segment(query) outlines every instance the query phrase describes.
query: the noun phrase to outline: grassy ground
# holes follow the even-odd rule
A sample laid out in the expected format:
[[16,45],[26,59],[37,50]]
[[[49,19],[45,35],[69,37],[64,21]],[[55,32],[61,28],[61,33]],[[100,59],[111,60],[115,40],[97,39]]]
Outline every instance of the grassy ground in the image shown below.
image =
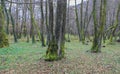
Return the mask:
[[67,41],[66,44],[66,50],[65,48],[66,53],[65,58],[59,61],[49,62],[44,61],[43,57],[45,54],[45,50],[46,52],[47,47],[41,47],[41,44],[37,42],[36,44],[28,43],[22,41],[18,43],[10,43],[10,47],[5,48],[1,48],[0,51],[0,74],[120,74],[120,43],[116,43],[113,45],[107,45],[106,43],[106,47],[102,47],[102,53],[93,53],[87,52],[85,51],[90,50],[91,46],[91,43],[90,43],[87,45],[83,45],[76,40],[78,38],[71,38],[73,41],[69,43]]

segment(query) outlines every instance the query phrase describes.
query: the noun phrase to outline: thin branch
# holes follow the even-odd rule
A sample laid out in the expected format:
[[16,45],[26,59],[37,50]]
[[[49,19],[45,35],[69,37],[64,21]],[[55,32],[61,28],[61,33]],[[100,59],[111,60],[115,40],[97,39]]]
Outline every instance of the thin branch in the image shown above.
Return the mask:
[[5,0],[7,2],[17,4],[40,4],[40,2],[36,2],[32,3],[27,2],[23,3],[25,2],[17,2],[13,1]]

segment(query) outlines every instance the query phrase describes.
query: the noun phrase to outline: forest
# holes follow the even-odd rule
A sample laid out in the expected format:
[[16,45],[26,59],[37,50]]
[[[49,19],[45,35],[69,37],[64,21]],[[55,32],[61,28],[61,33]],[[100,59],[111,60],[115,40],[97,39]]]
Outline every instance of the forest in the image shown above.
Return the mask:
[[0,74],[120,74],[120,0],[0,0]]

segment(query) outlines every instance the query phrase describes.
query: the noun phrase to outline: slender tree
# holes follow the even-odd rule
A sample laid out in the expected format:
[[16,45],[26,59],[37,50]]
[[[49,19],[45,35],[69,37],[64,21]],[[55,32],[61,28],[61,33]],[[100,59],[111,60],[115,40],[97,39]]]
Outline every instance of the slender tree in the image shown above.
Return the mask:
[[[13,16],[11,11],[12,7],[12,3],[10,3],[9,12],[10,17],[12,26],[14,38],[14,41],[15,43],[18,42],[16,33],[15,32],[15,24]],[[11,1],[12,1],[13,0],[11,0]]]
[[67,25],[68,27],[69,25],[68,30],[68,36],[66,37],[68,37],[67,40],[69,43],[70,41],[70,10],[69,12],[70,8],[69,10],[70,4],[70,0],[68,0],[67,9],[67,14],[68,12],[67,17],[67,23],[66,21]]
[[[18,7],[19,9],[19,4],[16,4],[16,15],[15,19],[16,17],[15,22],[15,32],[18,39],[19,37],[19,32],[18,34],[19,26],[18,28],[19,20],[19,14]],[[15,1],[20,2],[18,0]]]
[[[34,21],[35,23],[33,11],[33,6],[34,5],[30,4],[30,8],[29,8],[31,19],[31,30],[29,31],[31,31],[32,43],[35,43],[35,39],[34,28]],[[30,0],[30,3],[32,3],[32,0]]]
[[77,1],[75,0],[75,8],[76,20],[77,29],[79,37],[79,41],[81,41],[81,36],[80,31],[80,27],[79,23],[80,23],[78,18],[78,14],[77,5]]
[[120,3],[117,10],[116,18],[115,23],[114,21],[112,32],[110,36],[110,43],[113,42],[113,36],[114,36],[118,26],[119,26],[118,20],[119,21],[118,17],[120,12]]
[[41,3],[40,5],[41,9],[41,38],[42,46],[44,47],[45,46],[44,33],[43,28],[44,30],[44,17],[43,4],[43,0],[41,0],[40,4]]
[[85,34],[84,30],[85,28],[84,27],[85,25],[83,21],[83,0],[81,0],[81,4],[80,11],[81,14],[80,19],[80,30],[81,36],[81,40],[84,45],[85,42]]
[[48,0],[46,0],[45,5],[45,9],[46,11],[45,16],[46,20],[45,18],[46,24],[47,37],[46,43],[48,46],[50,39],[50,35],[49,31],[48,18]]

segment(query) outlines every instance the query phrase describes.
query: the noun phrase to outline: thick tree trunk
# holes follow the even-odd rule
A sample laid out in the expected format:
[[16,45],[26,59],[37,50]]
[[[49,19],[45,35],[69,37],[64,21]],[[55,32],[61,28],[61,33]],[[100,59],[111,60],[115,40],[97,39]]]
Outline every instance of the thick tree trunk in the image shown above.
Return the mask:
[[53,32],[53,28],[54,24],[53,26],[54,19],[53,6],[53,0],[48,0],[49,6],[49,29],[48,27],[49,35],[49,40],[48,47],[46,52],[46,56],[45,60],[50,61],[52,61],[56,59],[57,57],[57,53],[56,55],[57,52],[57,47],[58,49],[57,44],[55,41],[54,35]]
[[[100,22],[99,23],[97,22],[96,11],[96,0],[93,0],[93,12],[94,26],[94,36],[93,45],[91,51],[92,52],[96,52],[94,53],[101,52],[101,47],[102,41],[104,30],[104,29],[106,22],[106,0],[101,0],[100,11]],[[99,24],[100,24],[100,25],[99,26]]]
[[51,35],[52,37],[50,38],[52,38],[49,43],[47,52],[46,53],[46,60],[52,61],[57,60],[58,60],[64,57],[64,51],[65,37],[65,32],[66,18],[66,10],[67,0],[63,1],[65,0],[57,0],[57,8],[56,21],[55,32],[55,37],[54,34],[53,30],[54,32],[53,23],[53,3],[52,2],[54,1],[50,0],[49,1],[49,11],[52,11],[50,12],[49,13],[49,23]]
[[4,23],[5,25],[4,20],[5,22],[3,11],[4,11],[2,6],[0,6],[0,48],[4,47],[9,46],[8,39],[4,30]]
[[5,12],[4,15],[5,13],[6,21],[6,25],[7,25],[6,29],[6,33],[9,34],[9,16],[8,11],[5,4],[4,0],[1,0],[1,5],[2,5]]

